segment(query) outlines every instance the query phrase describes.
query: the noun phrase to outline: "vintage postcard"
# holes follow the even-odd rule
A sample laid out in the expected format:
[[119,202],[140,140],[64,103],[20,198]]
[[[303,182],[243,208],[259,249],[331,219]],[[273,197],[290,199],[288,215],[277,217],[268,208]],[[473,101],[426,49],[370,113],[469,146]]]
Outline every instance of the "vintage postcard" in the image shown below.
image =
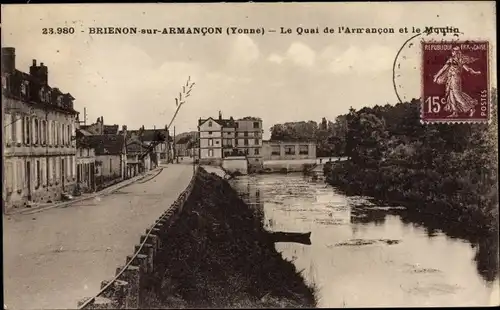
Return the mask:
[[497,46],[495,2],[447,2],[441,2],[84,4],[30,4],[1,6],[3,278],[4,309],[321,308],[491,306],[499,305]]

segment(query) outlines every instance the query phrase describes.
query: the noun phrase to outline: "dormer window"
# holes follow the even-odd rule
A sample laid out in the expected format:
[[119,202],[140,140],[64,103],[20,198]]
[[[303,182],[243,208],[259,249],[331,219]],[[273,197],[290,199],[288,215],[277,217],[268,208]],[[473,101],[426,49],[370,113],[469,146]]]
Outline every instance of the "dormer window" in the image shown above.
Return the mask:
[[3,89],[7,89],[7,83],[8,85],[7,81],[7,77],[6,76],[2,76],[2,87]]
[[51,95],[50,91],[47,91],[45,94],[45,101],[46,103],[50,103],[51,101]]
[[57,104],[58,106],[62,106],[63,98],[62,94],[61,96],[60,94],[57,98]]
[[22,81],[21,84],[21,94],[24,96],[26,96],[28,91],[27,82],[28,81]]
[[45,93],[44,88],[41,88],[39,91],[39,99],[43,102],[45,102]]

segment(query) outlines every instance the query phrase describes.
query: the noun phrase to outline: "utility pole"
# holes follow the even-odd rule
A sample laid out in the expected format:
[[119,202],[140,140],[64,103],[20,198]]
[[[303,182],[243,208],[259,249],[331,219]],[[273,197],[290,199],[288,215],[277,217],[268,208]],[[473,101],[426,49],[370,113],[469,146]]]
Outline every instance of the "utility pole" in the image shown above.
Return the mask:
[[176,163],[178,163],[178,161],[176,149],[176,142],[175,137],[176,139],[176,134],[175,125],[173,128],[173,157]]

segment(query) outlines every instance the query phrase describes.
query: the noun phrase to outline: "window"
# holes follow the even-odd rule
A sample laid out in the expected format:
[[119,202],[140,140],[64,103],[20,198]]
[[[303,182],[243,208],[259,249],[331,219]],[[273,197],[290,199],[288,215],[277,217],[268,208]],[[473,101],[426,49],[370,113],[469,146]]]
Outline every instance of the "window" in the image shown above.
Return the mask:
[[209,131],[208,134],[211,135],[212,135],[212,131]]
[[62,123],[60,127],[61,143],[59,144],[64,145],[66,142],[66,138],[65,125],[63,124]]
[[47,185],[51,180],[52,182],[51,171],[51,158],[47,158],[47,166],[46,170],[47,180]]
[[271,155],[280,155],[280,146],[272,146],[271,149]]
[[21,93],[23,97],[26,97],[28,93],[28,86],[27,81],[22,81],[21,84]]
[[79,163],[77,166],[77,183],[80,183],[81,181],[81,166]]
[[259,151],[260,151],[257,147],[254,151],[254,155],[259,155]]
[[248,145],[249,144],[248,139],[244,139],[244,145]]
[[255,145],[259,145],[259,139],[254,139],[254,143]]
[[53,179],[54,181],[58,180],[59,176],[59,158],[52,158],[52,171]]
[[42,87],[39,91],[38,96],[39,94],[39,99],[43,102],[45,102],[44,90]]
[[2,76],[2,87],[3,89],[7,89],[8,87],[7,88],[8,84],[8,80],[6,76]]
[[285,154],[288,155],[294,155],[295,153],[295,146],[293,145],[287,145],[289,146],[285,146]]
[[4,128],[7,128],[6,133],[6,143],[10,144],[11,142],[12,144],[13,136],[13,128],[15,128],[13,122],[13,117],[11,114],[5,113],[5,123]]
[[29,117],[25,117],[24,120],[24,135],[25,141],[24,141],[26,145],[29,145],[31,142],[31,128],[30,119]]
[[219,141],[217,139],[216,144],[219,145]]
[[40,160],[36,160],[36,188],[39,188],[41,184],[41,171]]
[[58,135],[58,125],[57,121],[53,121],[52,127],[53,131],[53,145],[56,146],[58,145],[59,136]]
[[259,127],[259,122],[254,122],[253,124],[253,128],[258,129]]
[[212,125],[212,121],[209,121],[208,126],[208,127],[212,127],[213,123]]
[[239,141],[238,139],[235,139],[235,146],[237,146]]
[[5,166],[5,171],[6,189],[8,193],[11,193],[12,192],[14,187],[13,168],[13,163],[9,162],[7,162]]
[[64,143],[64,139],[63,134],[64,133],[63,128],[63,124],[59,124],[58,129],[57,127],[58,133],[58,145],[62,145]]
[[24,182],[24,178],[23,163],[22,161],[18,161],[16,167],[16,189],[20,190],[21,189],[23,188]]
[[34,119],[34,144],[38,144],[39,142],[39,123],[38,119]]
[[208,155],[209,157],[213,157],[214,155],[213,150],[211,149],[209,150],[208,151]]
[[211,146],[213,146],[213,139],[209,139],[208,141],[208,145]]
[[302,155],[308,155],[308,145],[300,145],[299,148],[299,154]]
[[43,143],[46,144],[47,144],[48,140],[48,129],[47,122],[48,121],[44,120],[43,125],[44,132],[43,137]]
[[71,142],[71,138],[72,134],[71,131],[71,126],[69,125],[67,125],[67,129],[68,135],[67,144],[69,145]]
[[55,122],[53,121],[49,121],[49,126],[50,134],[49,143],[50,145],[54,145],[56,142],[56,137]]
[[13,127],[14,132],[13,139],[16,143],[21,144],[23,141],[23,119],[21,115],[19,114],[15,114],[15,123]]
[[245,131],[244,134],[245,138],[246,137],[248,136],[248,132]]

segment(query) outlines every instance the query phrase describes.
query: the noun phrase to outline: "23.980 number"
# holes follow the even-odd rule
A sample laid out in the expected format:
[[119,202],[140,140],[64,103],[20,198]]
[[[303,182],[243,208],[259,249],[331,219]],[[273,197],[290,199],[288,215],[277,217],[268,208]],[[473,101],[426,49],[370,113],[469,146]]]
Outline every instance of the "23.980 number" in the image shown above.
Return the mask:
[[75,33],[75,29],[72,27],[59,27],[57,28],[42,28],[42,34],[46,35],[57,34],[73,34]]

